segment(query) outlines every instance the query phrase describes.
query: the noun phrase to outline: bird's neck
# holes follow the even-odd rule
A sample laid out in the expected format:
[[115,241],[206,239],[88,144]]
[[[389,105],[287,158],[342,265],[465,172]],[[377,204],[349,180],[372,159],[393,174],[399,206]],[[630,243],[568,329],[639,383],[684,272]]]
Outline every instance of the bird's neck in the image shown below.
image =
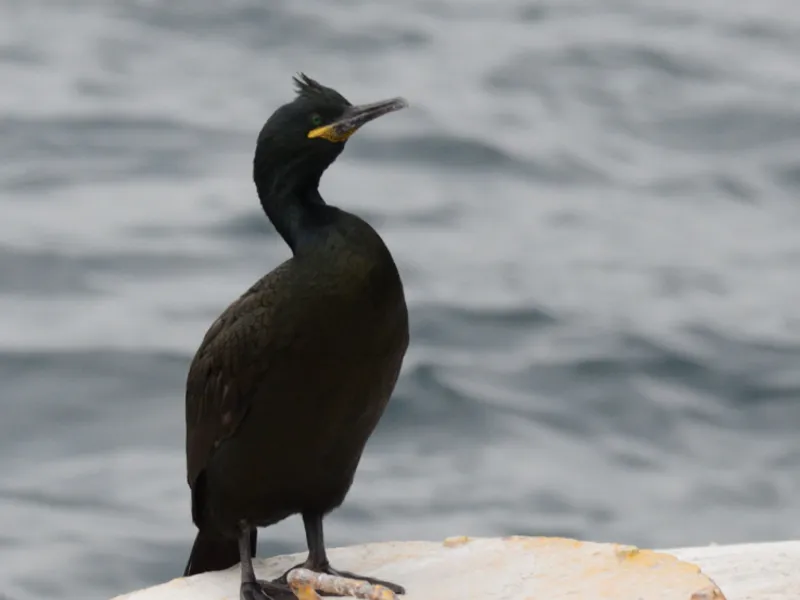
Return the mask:
[[326,205],[318,190],[319,176],[314,176],[291,170],[268,173],[256,173],[255,182],[260,201],[267,216],[277,231],[295,254],[305,242],[311,241],[320,226],[327,221],[326,216],[333,208]]

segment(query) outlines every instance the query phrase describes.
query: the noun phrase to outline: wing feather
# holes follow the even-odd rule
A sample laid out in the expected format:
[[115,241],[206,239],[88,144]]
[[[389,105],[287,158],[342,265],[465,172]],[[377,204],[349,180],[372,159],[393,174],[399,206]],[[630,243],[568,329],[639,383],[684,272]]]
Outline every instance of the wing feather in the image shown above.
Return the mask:
[[[275,345],[275,338],[270,323],[276,307],[283,277],[289,266],[285,263],[252,287],[228,307],[209,328],[194,357],[187,374],[185,406],[186,433],[187,477],[189,485],[193,486],[199,474],[203,471],[217,446],[227,438],[235,434],[250,407],[253,389],[259,384],[259,378],[265,377],[265,362]],[[282,328],[281,335],[291,334]]]

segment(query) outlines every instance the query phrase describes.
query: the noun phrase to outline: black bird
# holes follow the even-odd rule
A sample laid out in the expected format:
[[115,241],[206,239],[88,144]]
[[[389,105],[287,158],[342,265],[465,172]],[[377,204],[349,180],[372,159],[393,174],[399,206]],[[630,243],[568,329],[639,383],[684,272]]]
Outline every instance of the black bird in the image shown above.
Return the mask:
[[344,502],[364,449],[393,392],[409,342],[408,316],[403,287],[395,262],[378,233],[361,218],[325,203],[318,189],[321,176],[343,150],[347,139],[366,122],[408,106],[402,97],[355,107],[338,92],[302,74],[295,78],[296,99],[277,109],[264,125],[257,139],[253,168],[255,187],[266,215],[293,252],[291,257],[266,275],[229,306],[209,328],[191,364],[186,383],[186,446],[188,483],[191,489],[192,519],[198,530],[184,576],[227,568],[241,562],[241,600],[263,600],[289,592],[285,574],[272,582],[256,581],[252,565],[258,527],[266,527],[297,513],[302,514],[309,553],[304,568],[385,585],[398,593],[405,593],[400,585],[334,570],[328,562],[323,534],[323,517]]

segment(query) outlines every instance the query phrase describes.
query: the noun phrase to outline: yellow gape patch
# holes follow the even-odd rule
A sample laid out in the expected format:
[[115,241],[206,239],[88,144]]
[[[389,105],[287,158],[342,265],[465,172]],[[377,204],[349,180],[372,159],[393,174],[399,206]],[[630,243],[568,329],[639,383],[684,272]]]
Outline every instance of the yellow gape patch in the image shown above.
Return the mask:
[[340,131],[344,127],[340,124],[334,123],[313,129],[307,135],[308,138],[322,138],[332,142],[344,142],[357,130],[356,128]]

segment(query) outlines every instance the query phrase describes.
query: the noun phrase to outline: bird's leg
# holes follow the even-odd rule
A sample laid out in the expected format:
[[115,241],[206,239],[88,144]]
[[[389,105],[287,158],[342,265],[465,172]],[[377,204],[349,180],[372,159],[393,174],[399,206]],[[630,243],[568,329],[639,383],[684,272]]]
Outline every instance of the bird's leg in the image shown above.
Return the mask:
[[280,583],[257,580],[255,576],[250,547],[250,526],[242,526],[241,532],[238,539],[240,557],[241,571],[240,600],[283,600],[295,597],[288,584],[281,585]]
[[[296,568],[304,568],[315,572],[362,581],[375,585],[383,586],[398,594],[405,594],[405,589],[398,584],[345,571],[336,570],[330,565],[325,548],[323,528],[322,515],[314,513],[303,513],[303,517],[309,553],[306,561],[291,568],[272,583],[286,584],[289,572]],[[319,594],[328,595],[323,593]]]

